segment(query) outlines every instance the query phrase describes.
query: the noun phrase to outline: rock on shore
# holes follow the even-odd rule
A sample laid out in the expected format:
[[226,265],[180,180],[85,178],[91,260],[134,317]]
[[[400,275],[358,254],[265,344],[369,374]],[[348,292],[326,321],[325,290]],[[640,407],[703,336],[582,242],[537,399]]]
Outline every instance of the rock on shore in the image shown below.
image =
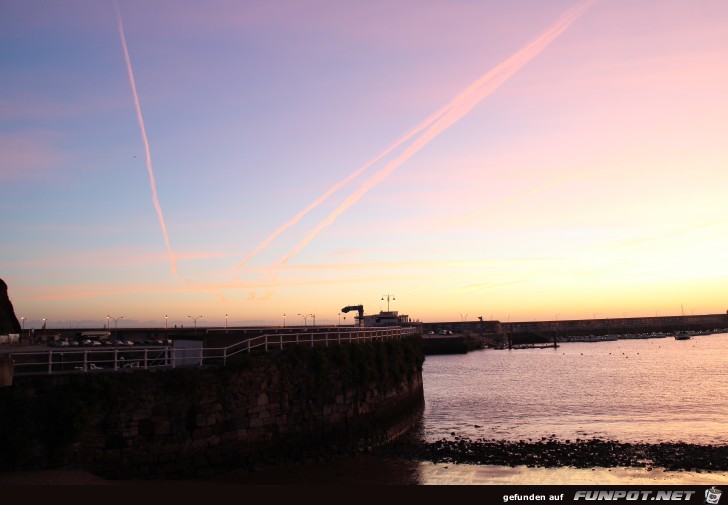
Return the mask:
[[435,442],[407,442],[406,453],[414,458],[439,463],[454,463],[484,465],[543,467],[572,467],[579,468],[602,467],[640,467],[649,469],[656,467],[672,470],[699,470],[728,471],[728,445],[699,445],[680,442],[668,443],[625,443],[609,440],[595,439],[557,440],[553,438],[544,438],[538,441],[473,440],[454,436],[453,439],[442,439]]
[[8,285],[0,278],[0,334],[18,334],[21,330],[21,326],[16,316],[11,302],[8,295]]

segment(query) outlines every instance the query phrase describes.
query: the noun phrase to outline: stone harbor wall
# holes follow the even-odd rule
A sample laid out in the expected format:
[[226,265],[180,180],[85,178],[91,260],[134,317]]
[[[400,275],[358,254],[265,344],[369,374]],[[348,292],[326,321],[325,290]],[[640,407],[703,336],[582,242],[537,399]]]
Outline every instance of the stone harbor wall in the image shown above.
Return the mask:
[[26,377],[16,377],[12,386],[0,389],[0,471],[73,467],[86,469],[106,478],[183,478],[342,454],[350,454],[390,442],[409,430],[419,420],[424,404],[421,372],[423,360],[420,337],[409,337],[401,340],[309,348],[299,346],[267,353],[238,355],[234,362],[220,368],[186,368]]

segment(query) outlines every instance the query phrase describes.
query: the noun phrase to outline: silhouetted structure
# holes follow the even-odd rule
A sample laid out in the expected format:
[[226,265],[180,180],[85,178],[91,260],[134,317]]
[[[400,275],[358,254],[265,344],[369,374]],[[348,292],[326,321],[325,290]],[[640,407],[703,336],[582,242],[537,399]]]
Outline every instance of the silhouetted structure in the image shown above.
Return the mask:
[[357,311],[358,315],[355,316],[356,326],[363,326],[364,313],[363,315],[364,310],[363,305],[353,305],[351,306],[347,306],[341,309],[341,312],[346,313],[353,311]]
[[21,330],[21,326],[16,316],[11,302],[8,295],[8,285],[0,278],[0,334],[18,334]]

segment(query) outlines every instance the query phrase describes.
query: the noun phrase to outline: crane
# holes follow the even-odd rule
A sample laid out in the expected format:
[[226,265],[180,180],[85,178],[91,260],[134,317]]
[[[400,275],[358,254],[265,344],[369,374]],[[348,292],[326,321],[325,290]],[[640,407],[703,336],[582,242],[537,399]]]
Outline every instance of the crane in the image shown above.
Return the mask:
[[364,312],[363,305],[350,305],[352,306],[347,306],[341,309],[341,312],[347,313],[351,311],[357,311],[359,315],[354,318],[358,321],[359,326],[363,325]]

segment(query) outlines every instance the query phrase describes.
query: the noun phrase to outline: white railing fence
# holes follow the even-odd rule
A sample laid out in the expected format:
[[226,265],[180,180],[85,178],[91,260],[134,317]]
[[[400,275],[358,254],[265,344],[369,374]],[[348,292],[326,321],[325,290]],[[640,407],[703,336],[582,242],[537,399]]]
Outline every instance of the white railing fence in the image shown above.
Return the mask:
[[9,355],[14,361],[14,376],[41,375],[60,373],[129,371],[136,369],[171,368],[186,366],[199,366],[226,365],[230,358],[243,353],[249,353],[254,350],[265,351],[280,349],[294,345],[303,345],[311,347],[337,345],[343,343],[371,342],[377,340],[393,340],[420,333],[416,327],[392,327],[373,329],[355,329],[318,332],[308,332],[284,334],[266,334],[250,338],[226,347],[216,348],[199,347],[195,348],[175,348],[171,346],[159,347],[111,349],[55,350],[50,351],[13,353]]

